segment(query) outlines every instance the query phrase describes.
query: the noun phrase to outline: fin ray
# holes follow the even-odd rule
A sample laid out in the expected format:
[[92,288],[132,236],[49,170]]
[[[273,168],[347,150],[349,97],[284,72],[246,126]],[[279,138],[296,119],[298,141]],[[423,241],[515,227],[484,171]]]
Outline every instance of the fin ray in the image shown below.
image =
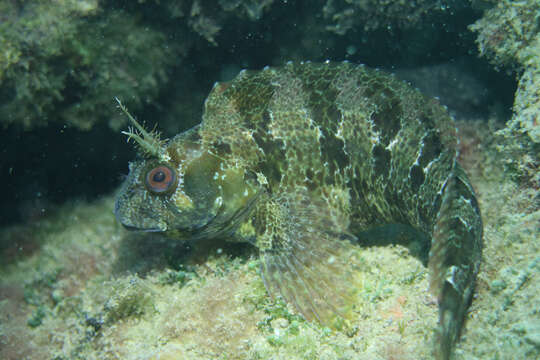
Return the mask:
[[265,285],[271,296],[275,298],[280,295],[308,320],[316,319],[324,325],[331,326],[334,319],[339,317],[346,318],[349,312],[347,308],[352,304],[352,297],[349,293],[356,290],[351,284],[347,272],[350,265],[344,258],[353,247],[349,240],[355,238],[337,225],[323,204],[309,201],[295,193],[294,200],[274,201],[271,205],[273,212],[271,217],[272,223],[271,232],[266,233],[272,247],[262,250],[262,274]]

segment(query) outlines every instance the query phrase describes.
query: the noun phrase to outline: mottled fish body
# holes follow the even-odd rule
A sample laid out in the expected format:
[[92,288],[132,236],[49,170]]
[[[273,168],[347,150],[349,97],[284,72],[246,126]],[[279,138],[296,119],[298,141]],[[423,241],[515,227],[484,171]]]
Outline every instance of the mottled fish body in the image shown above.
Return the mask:
[[126,228],[162,232],[173,237],[187,239],[222,237],[252,243],[260,250],[263,279],[270,295],[280,295],[306,317],[324,323],[340,312],[342,299],[338,295],[334,279],[344,266],[335,257],[355,239],[354,235],[380,224],[405,224],[431,237],[428,263],[431,287],[439,302],[439,327],[436,353],[438,358],[448,359],[459,337],[473,293],[482,253],[482,221],[473,189],[465,173],[457,162],[457,139],[454,124],[444,108],[435,100],[424,96],[406,84],[385,73],[348,63],[290,63],[284,67],[242,72],[229,83],[216,83],[205,103],[202,124],[167,141],[161,141],[156,133],[148,133],[130,117],[139,131],[126,133],[141,147],[143,158],[130,164],[130,173],[117,200],[115,215]]

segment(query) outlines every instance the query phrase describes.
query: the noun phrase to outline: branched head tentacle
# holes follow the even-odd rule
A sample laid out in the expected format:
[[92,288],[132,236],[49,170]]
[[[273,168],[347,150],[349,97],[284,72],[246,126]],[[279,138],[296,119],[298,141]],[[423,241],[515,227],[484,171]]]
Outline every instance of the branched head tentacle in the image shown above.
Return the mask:
[[155,128],[149,132],[146,131],[143,126],[138,123],[128,111],[118,98],[114,97],[123,113],[126,115],[134,127],[129,127],[127,131],[122,131],[122,134],[128,135],[128,140],[133,139],[145,156],[162,158],[164,154],[164,141],[160,139],[160,134]]

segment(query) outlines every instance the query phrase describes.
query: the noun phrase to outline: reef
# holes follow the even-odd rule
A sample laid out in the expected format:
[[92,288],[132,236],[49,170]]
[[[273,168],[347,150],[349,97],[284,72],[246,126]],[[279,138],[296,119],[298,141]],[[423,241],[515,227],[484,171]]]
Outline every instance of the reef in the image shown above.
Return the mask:
[[487,11],[483,17],[469,28],[477,34],[477,42],[480,55],[487,57],[494,66],[515,71],[519,79],[513,107],[514,114],[508,123],[506,128],[499,131],[500,149],[507,158],[506,169],[517,181],[526,182],[530,186],[538,188],[540,184],[539,159],[540,147],[540,4],[536,1],[513,1],[501,0],[492,8]]
[[[431,32],[426,38],[426,24],[439,24],[446,21],[457,27],[458,14],[471,12],[466,1],[444,1],[425,0],[416,2],[377,0],[345,1],[332,0],[293,4],[265,0],[165,1],[142,0],[135,3],[118,3],[102,0],[63,0],[52,3],[44,1],[5,1],[0,1],[0,111],[5,115],[0,120],[4,128],[13,125],[27,130],[57,124],[87,130],[100,123],[107,123],[116,131],[124,122],[117,112],[111,111],[114,96],[129,100],[132,111],[143,111],[157,102],[169,102],[175,111],[169,112],[171,118],[185,117],[190,113],[181,94],[187,90],[197,92],[200,86],[184,69],[195,62],[197,67],[218,66],[208,64],[213,58],[204,56],[204,51],[211,55],[215,48],[229,49],[231,53],[244,42],[262,44],[269,49],[279,44],[279,50],[257,54],[241,53],[249,49],[239,51],[241,63],[223,63],[216,75],[231,76],[241,68],[265,56],[263,65],[278,65],[286,61],[335,57],[329,49],[345,47],[345,56],[352,59],[361,55],[365,60],[372,54],[382,55],[381,34],[389,33],[396,42],[404,39],[434,47],[437,41],[444,41],[439,34]],[[424,49],[418,48],[409,55],[409,61],[424,55]],[[360,43],[356,43],[348,35],[360,32]],[[179,77],[185,77],[187,81],[179,85],[170,80]],[[278,27],[272,19],[282,19],[284,27]],[[294,39],[301,39],[301,53]],[[326,46],[322,54],[320,46],[323,42]],[[294,13],[298,19],[289,18]]]
[[[97,123],[106,122],[115,130],[123,123],[122,118],[112,110],[114,96],[130,99],[131,107],[136,110],[156,99],[165,86],[173,68],[180,66],[187,53],[198,42],[191,33],[196,33],[213,45],[217,45],[216,37],[224,23],[235,17],[257,20],[273,1],[218,1],[208,4],[198,1],[139,2],[137,6],[112,7],[107,1],[89,0],[85,1],[65,0],[56,2],[0,1],[0,110],[4,115],[1,120],[3,128],[13,124],[28,129],[45,126],[50,122],[64,124],[87,131]],[[156,12],[164,18],[164,23],[153,21],[143,14],[145,10]]]
[[323,8],[323,14],[329,21],[327,29],[342,35],[349,31],[358,31],[358,27],[368,31],[383,29],[392,31],[393,28],[400,29],[414,28],[419,26],[421,22],[430,22],[436,17],[447,11],[454,11],[458,8],[469,7],[468,1],[460,1],[446,0],[442,1],[422,0],[413,2],[405,1],[379,0],[327,0]]
[[46,126],[50,122],[59,122],[82,129],[90,129],[95,123],[107,120],[113,127],[118,128],[120,117],[109,111],[113,95],[130,97],[138,107],[147,99],[156,97],[159,87],[166,78],[167,72],[181,48],[175,44],[168,44],[163,33],[142,26],[136,17],[120,10],[101,9],[98,1],[66,1],[58,2],[1,2],[0,42],[2,49],[0,56],[0,110],[4,115],[1,123],[5,127],[13,123],[27,129]]

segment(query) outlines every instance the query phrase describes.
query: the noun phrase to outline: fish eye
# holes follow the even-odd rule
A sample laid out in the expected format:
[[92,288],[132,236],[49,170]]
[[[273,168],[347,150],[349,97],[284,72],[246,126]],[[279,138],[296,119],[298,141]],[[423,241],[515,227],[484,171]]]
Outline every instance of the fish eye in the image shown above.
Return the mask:
[[164,165],[159,165],[147,171],[145,179],[145,184],[147,189],[152,192],[157,194],[161,194],[169,192],[176,187],[176,174],[174,170],[168,166]]

